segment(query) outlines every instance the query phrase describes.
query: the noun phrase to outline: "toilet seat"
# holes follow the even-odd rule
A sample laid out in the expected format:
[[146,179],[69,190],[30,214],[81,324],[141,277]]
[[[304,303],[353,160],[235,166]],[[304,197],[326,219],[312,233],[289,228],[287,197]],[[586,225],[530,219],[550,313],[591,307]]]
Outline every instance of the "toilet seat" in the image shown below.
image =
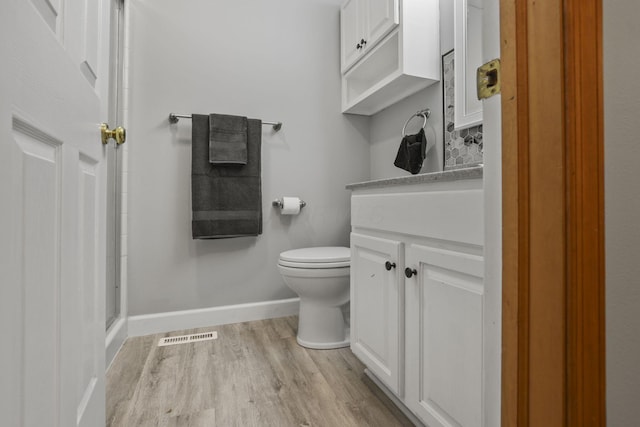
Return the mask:
[[315,247],[311,248],[305,248],[286,251],[280,254],[279,265],[286,267],[296,268],[317,269],[344,268],[350,266],[350,249],[345,247]]

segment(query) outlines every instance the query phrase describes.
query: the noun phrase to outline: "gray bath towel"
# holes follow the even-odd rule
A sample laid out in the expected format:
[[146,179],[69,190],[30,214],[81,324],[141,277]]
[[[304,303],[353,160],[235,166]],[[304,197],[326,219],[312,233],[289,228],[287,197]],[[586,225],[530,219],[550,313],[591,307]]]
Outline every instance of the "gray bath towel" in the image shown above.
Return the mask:
[[225,238],[260,235],[262,231],[261,168],[261,120],[248,119],[247,165],[216,165],[209,163],[209,115],[192,114],[192,235],[194,239]]
[[248,119],[245,117],[217,114],[209,114],[209,162],[213,164],[236,164],[247,165],[247,147]]

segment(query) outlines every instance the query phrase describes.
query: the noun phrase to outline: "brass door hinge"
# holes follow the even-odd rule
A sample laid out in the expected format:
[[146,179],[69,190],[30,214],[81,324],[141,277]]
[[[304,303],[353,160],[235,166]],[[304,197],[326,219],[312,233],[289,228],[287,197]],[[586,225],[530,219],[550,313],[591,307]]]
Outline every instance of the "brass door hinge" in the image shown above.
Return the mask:
[[484,64],[477,69],[477,96],[479,100],[483,100],[500,93],[501,89],[500,59],[494,59]]

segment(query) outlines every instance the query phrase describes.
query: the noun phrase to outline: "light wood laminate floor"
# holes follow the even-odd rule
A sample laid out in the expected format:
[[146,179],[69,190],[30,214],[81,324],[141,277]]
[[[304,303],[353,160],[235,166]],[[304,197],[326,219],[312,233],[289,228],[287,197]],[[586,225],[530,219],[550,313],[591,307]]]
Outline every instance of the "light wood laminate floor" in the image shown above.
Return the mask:
[[[107,373],[107,427],[162,426],[220,427],[243,426],[318,426],[337,427],[360,426],[413,426],[410,422],[363,373],[364,367],[348,348],[333,350],[309,350],[296,344],[297,317],[280,318],[138,337],[127,340]],[[218,340],[162,347],[156,347],[161,337],[212,331],[218,332]]]

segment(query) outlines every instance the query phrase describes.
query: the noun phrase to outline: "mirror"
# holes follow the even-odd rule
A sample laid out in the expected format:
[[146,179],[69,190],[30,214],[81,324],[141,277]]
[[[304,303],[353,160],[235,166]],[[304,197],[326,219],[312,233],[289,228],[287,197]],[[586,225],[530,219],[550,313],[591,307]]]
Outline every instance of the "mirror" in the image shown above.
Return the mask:
[[455,129],[462,129],[482,123],[482,102],[477,99],[476,90],[476,70],[482,63],[483,58],[482,51],[482,28],[483,0],[455,0],[454,9],[454,51],[455,75],[454,79],[455,85],[454,95],[455,99],[455,115],[454,119]]

